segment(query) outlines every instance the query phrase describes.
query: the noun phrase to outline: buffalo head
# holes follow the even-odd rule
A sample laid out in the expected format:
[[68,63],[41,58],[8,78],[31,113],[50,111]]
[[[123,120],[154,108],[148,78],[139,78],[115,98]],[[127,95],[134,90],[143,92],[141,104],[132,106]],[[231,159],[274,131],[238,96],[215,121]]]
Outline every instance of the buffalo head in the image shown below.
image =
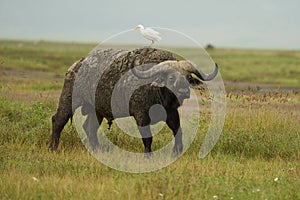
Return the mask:
[[130,67],[133,74],[137,77],[143,79],[153,78],[151,86],[161,87],[165,87],[172,91],[176,96],[181,105],[183,100],[190,97],[190,91],[189,86],[197,88],[201,88],[203,81],[209,81],[216,77],[218,70],[218,66],[216,63],[214,71],[210,74],[206,74],[196,68],[194,63],[185,60],[181,61],[165,61],[158,64],[152,64],[152,67],[150,69],[143,71],[136,69],[134,64],[136,59],[133,59]]

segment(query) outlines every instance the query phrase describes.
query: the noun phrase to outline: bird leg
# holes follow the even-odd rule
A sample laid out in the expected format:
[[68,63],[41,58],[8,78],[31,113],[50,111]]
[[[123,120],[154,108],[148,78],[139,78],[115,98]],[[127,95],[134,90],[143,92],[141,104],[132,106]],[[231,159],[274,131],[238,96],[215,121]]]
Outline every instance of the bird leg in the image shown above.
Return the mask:
[[154,42],[152,39],[151,42],[150,46],[151,46],[155,43]]

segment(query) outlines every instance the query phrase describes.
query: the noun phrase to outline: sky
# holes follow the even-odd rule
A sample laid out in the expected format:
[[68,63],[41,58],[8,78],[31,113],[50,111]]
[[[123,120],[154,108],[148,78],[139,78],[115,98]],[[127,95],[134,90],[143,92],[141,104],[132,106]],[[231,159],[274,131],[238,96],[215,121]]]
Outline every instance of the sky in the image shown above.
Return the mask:
[[11,39],[42,40],[82,42],[99,42],[119,32],[133,28],[140,23],[146,26],[168,28],[183,32],[196,40],[203,45],[210,43],[217,47],[277,49],[300,50],[300,0],[224,0],[185,0],[106,0],[4,0],[0,0],[0,39]]

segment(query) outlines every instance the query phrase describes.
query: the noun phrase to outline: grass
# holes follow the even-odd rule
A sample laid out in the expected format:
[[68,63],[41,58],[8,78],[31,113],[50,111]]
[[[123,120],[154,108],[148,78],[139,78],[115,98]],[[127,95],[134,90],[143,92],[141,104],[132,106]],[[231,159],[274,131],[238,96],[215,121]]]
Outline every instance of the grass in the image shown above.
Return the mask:
[[299,67],[300,63],[300,52],[296,51],[282,51],[246,50],[230,49],[228,50],[217,50],[209,52],[216,62],[220,62],[223,64],[224,72],[222,71],[220,72],[224,73],[224,80],[242,81],[274,84],[278,86],[285,87],[298,87],[300,84],[299,76],[300,78],[300,71]]
[[[299,76],[300,78],[300,51],[286,51],[258,50],[236,49],[214,49],[212,50],[208,50],[209,55],[212,57],[215,62],[219,64],[220,70],[224,79],[228,81],[249,82],[261,83],[270,84],[274,85],[278,87],[299,87],[300,83]],[[184,50],[184,55],[189,55],[189,59],[190,58],[196,61],[202,58],[198,55],[200,51],[196,51],[192,49],[179,49],[178,52],[183,52]]]
[[[299,52],[225,49],[216,49],[209,52],[220,65],[223,78],[227,81],[227,113],[222,135],[212,152],[203,159],[198,159],[198,152],[210,122],[210,109],[205,109],[209,103],[206,96],[200,101],[201,119],[196,138],[186,153],[178,160],[169,166],[155,172],[140,174],[133,174],[116,171],[100,163],[85,149],[77,135],[74,125],[68,123],[63,131],[59,151],[54,153],[48,151],[47,147],[51,136],[51,117],[55,112],[63,81],[63,76],[69,65],[92,49],[94,45],[40,42],[0,41],[0,62],[5,61],[0,67],[0,199],[212,199],[216,195],[220,199],[300,199],[300,112],[299,79]],[[126,136],[114,125],[112,129],[120,134],[109,136],[113,142],[127,149],[143,152],[142,140]],[[163,128],[162,133],[154,137],[153,147],[157,149],[173,136],[167,128]],[[290,87],[294,89],[285,91],[269,90],[261,90],[260,87],[274,88],[281,87]]]
[[77,60],[91,51],[95,45],[93,44],[84,44],[68,43],[68,44],[52,42],[38,41],[27,42],[21,41],[0,41],[1,45],[0,50],[1,54],[0,58],[1,62],[3,62],[2,66],[6,68],[11,68],[21,70],[26,70],[49,71],[60,74],[64,74],[66,69],[72,64],[72,62]]

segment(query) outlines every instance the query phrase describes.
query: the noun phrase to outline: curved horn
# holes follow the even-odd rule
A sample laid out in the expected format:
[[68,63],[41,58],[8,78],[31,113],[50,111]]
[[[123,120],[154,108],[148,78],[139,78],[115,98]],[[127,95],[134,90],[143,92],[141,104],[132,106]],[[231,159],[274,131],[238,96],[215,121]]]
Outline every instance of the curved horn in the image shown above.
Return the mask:
[[130,68],[133,74],[137,77],[141,79],[146,79],[151,77],[155,75],[161,71],[163,67],[162,65],[158,64],[151,63],[143,64],[144,66],[149,65],[154,66],[149,69],[144,71],[139,70],[138,71],[135,67],[134,63],[136,58],[133,58],[133,59],[130,65]]
[[[205,81],[209,81],[213,79],[217,76],[218,72],[218,65],[219,64],[215,63],[215,68],[213,72],[209,74],[206,74],[199,70],[197,70],[198,74],[196,73],[194,74],[202,80]],[[201,76],[198,76],[199,75]]]
[[[192,73],[196,75],[200,80],[205,81],[209,81],[216,77],[216,76],[218,72],[218,66],[215,62],[215,68],[213,72],[209,74],[208,75],[199,70],[198,71],[192,63],[188,61],[166,61],[155,65],[149,69],[145,71],[142,71],[136,70],[135,65],[134,67],[135,58],[134,58],[131,63],[130,68],[135,76],[142,79],[146,79],[151,77],[162,71],[167,70],[176,70],[182,73]],[[175,63],[176,62],[176,64],[172,64]]]
[[180,61],[183,62],[188,62],[181,65],[182,66],[182,70],[187,71],[187,72],[195,74],[200,80],[205,81],[209,81],[216,77],[218,73],[218,66],[216,62],[215,64],[215,68],[213,72],[209,74],[206,74],[201,71],[202,70],[197,70],[197,69],[194,65],[194,64],[188,61]]

